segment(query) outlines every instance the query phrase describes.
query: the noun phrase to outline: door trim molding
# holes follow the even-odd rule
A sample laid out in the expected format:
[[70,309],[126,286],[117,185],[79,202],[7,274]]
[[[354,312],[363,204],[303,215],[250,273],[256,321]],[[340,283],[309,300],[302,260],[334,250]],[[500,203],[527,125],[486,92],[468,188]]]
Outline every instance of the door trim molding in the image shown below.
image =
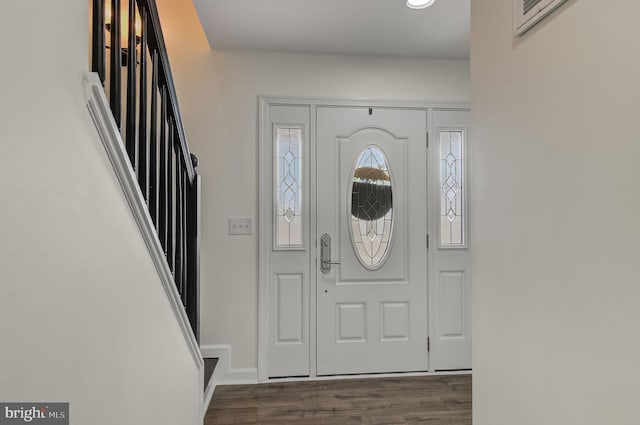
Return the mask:
[[267,219],[268,215],[269,201],[272,197],[269,185],[270,179],[265,179],[263,175],[268,168],[269,154],[271,150],[264,145],[269,141],[270,134],[269,123],[269,102],[266,98],[258,97],[259,106],[258,117],[258,196],[259,194],[257,227],[258,241],[258,286],[258,361],[257,378],[258,382],[268,380],[268,364],[269,318],[267,270],[268,251],[270,244],[266,227],[271,222]]
[[[316,183],[316,115],[317,107],[360,107],[425,110],[429,121],[433,110],[470,110],[470,103],[449,103],[422,101],[348,99],[268,96],[259,95],[258,100],[258,201],[258,218],[257,222],[258,250],[258,359],[257,379],[259,383],[270,381],[268,374],[269,358],[269,297],[267,276],[268,266],[268,253],[272,246],[268,238],[267,226],[271,224],[267,217],[272,197],[270,184],[271,178],[265,174],[272,160],[270,144],[271,130],[269,124],[269,107],[274,106],[309,106],[311,118],[309,138],[310,144],[309,155],[311,155],[309,177],[311,187],[308,226],[314,230],[316,226],[316,203],[315,199]],[[315,241],[310,232],[309,237],[309,311],[310,315],[309,326],[310,349],[309,378],[294,378],[294,380],[305,380],[324,379],[316,375],[316,275],[312,272],[317,254]],[[346,376],[335,376],[331,379],[342,379]],[[272,381],[286,381],[282,377]],[[408,374],[390,374],[390,376],[406,375]],[[368,375],[355,375],[360,378]],[[427,121],[427,129],[431,123]],[[430,372],[423,375],[434,373]]]
[[290,97],[268,96],[260,95],[258,98],[260,106],[307,106],[311,107],[315,106],[336,107],[366,107],[381,108],[404,109],[412,109],[425,110],[429,109],[448,110],[467,110],[471,108],[470,103],[461,103],[453,102],[449,103],[424,101],[387,100],[348,99],[312,97]]

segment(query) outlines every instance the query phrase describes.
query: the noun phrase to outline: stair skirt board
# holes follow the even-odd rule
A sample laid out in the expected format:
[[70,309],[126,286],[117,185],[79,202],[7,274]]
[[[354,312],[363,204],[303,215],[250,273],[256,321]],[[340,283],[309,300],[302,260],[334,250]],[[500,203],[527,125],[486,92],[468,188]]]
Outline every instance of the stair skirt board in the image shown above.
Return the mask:
[[214,381],[213,376],[209,381],[206,387],[203,398],[203,417],[206,416],[206,412],[207,412],[213,396],[215,389],[216,385]]

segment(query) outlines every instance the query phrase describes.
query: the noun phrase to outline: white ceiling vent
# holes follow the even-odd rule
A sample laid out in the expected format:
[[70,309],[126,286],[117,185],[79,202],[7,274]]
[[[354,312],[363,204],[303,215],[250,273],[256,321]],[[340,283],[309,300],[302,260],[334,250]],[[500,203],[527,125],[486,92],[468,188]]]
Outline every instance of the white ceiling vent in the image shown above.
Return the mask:
[[514,34],[518,36],[521,35],[550,13],[567,0],[514,0]]

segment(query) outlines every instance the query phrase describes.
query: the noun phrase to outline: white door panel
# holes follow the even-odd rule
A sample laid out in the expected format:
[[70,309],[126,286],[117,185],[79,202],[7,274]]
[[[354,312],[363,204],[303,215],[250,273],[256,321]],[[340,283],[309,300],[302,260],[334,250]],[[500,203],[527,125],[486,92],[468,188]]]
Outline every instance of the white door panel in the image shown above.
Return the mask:
[[[373,284],[377,282],[388,283],[389,281],[406,282],[407,258],[406,218],[407,180],[406,171],[408,167],[407,160],[407,138],[396,138],[385,130],[377,128],[363,128],[351,136],[336,138],[339,161],[338,174],[334,190],[338,195],[336,223],[340,238],[339,244],[335,245],[337,258],[340,258],[342,264],[337,268],[339,285],[362,283]],[[393,217],[392,246],[382,268],[375,270],[370,270],[363,266],[357,256],[351,240],[351,215],[346,213],[350,206],[351,185],[355,161],[367,146],[372,144],[382,148],[387,160],[391,165],[389,170],[393,192]]]
[[[432,195],[433,202],[431,212],[434,241],[434,257],[430,287],[430,306],[432,310],[431,365],[432,370],[448,370],[471,369],[471,282],[468,228],[468,209],[467,202],[469,181],[467,176],[468,160],[466,153],[469,117],[469,111],[434,111],[432,127],[433,140],[431,145]],[[454,139],[458,145],[452,149],[451,143]]]
[[304,316],[305,312],[304,303],[305,288],[303,275],[302,273],[290,274],[277,273],[276,276],[276,303],[275,307],[276,317],[276,328],[275,343],[280,345],[285,344],[303,344],[304,340],[303,335],[305,334],[303,325],[306,321]]
[[[269,299],[268,305],[269,329],[268,350],[269,356],[268,377],[309,376],[310,339],[309,330],[310,321],[309,290],[310,283],[309,268],[308,216],[309,206],[309,154],[310,150],[309,133],[310,112],[307,106],[272,106],[269,111],[269,155],[268,178],[271,190],[269,194],[272,200],[269,208],[267,225],[268,255],[267,279]],[[289,129],[296,132],[295,147],[289,148],[286,143]],[[282,205],[285,191],[292,194],[288,199],[294,199],[290,212],[288,204]]]
[[[428,370],[427,336],[426,173],[426,113],[422,111],[374,109],[370,115],[367,108],[317,108],[317,233],[319,242],[323,233],[331,236],[332,261],[342,263],[333,266],[328,274],[317,271],[317,371],[319,375],[411,371]],[[356,168],[363,170],[373,168],[356,164],[366,150],[373,146],[374,160],[383,156],[392,196],[392,210],[379,220],[355,220],[352,192]],[[386,255],[369,254],[366,247],[374,245],[380,240],[381,246],[388,246]],[[367,233],[368,223],[386,222]],[[374,229],[391,229],[389,240],[385,242],[385,231]],[[361,243],[355,242],[358,231],[362,228]]]

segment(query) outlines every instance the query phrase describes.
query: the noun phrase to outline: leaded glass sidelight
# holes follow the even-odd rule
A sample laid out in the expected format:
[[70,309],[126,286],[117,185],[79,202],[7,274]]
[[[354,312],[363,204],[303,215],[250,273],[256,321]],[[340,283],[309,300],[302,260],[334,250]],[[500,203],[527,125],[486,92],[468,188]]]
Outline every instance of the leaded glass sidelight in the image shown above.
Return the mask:
[[302,187],[302,127],[277,127],[276,132],[276,172],[275,203],[276,229],[275,233],[276,247],[281,248],[299,248],[303,246]]
[[379,147],[371,145],[366,147],[360,155],[355,164],[351,192],[351,235],[356,255],[363,266],[372,270],[380,268],[384,263],[390,250],[393,221],[393,202],[392,185],[389,166],[384,154]]
[[464,211],[464,156],[463,130],[440,131],[440,245],[444,247],[465,246]]

